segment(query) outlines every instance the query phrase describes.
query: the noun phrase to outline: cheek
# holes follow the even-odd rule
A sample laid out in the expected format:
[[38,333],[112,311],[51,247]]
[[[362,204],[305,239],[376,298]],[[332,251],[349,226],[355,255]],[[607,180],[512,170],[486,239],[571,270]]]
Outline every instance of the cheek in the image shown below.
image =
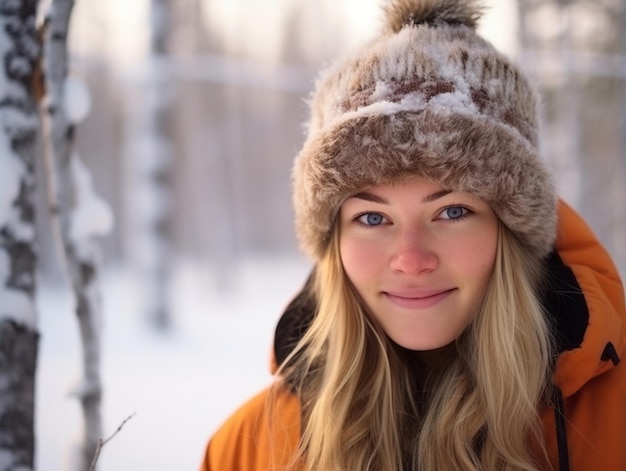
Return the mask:
[[495,266],[497,239],[497,234],[489,234],[474,240],[463,249],[464,256],[458,258],[465,261],[464,266],[464,271],[484,287],[489,279]]
[[380,250],[379,244],[374,245],[357,239],[349,238],[340,240],[340,253],[343,266],[347,276],[357,289],[372,281],[383,265],[384,257]]

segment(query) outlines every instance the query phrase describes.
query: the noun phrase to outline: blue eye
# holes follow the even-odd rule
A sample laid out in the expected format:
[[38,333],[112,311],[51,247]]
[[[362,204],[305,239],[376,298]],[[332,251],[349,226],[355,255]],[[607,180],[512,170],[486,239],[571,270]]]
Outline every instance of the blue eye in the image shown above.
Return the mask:
[[363,224],[369,226],[375,226],[379,225],[383,223],[385,219],[381,214],[377,213],[365,213],[357,218],[358,221]]
[[442,219],[453,220],[457,220],[462,218],[466,216],[469,212],[469,210],[463,207],[459,206],[450,206],[442,211],[440,214]]

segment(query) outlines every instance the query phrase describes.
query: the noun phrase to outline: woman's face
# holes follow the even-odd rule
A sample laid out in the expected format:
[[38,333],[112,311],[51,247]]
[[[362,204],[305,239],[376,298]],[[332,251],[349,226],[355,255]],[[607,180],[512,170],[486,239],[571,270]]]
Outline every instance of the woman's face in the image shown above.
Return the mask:
[[389,184],[375,186],[346,200],[340,209],[340,252],[343,265],[346,273],[371,313],[394,342],[405,348],[417,351],[431,350],[447,345],[456,339],[472,320],[481,301],[495,263],[497,239],[497,218],[487,203],[467,193],[445,191],[442,187],[421,177],[416,177]]

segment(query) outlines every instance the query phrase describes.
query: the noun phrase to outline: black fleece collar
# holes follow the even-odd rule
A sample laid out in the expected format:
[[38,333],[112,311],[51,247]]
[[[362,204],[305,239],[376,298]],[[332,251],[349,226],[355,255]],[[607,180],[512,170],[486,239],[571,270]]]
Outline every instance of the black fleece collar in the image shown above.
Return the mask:
[[553,335],[555,354],[559,354],[567,350],[571,350],[580,347],[589,321],[589,311],[581,288],[571,268],[564,264],[557,252],[553,251],[546,259],[545,268],[545,277],[542,292],[542,301]]

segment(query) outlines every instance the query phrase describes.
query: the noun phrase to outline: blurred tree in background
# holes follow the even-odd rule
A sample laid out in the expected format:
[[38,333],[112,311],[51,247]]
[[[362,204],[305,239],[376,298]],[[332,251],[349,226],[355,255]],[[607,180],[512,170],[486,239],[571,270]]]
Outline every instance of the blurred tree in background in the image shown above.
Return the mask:
[[544,97],[546,154],[556,170],[560,185],[561,194],[581,212],[614,257],[622,274],[626,276],[626,1],[620,0],[518,0],[522,61],[538,80]]
[[175,31],[174,16],[174,2],[170,0],[149,0],[148,49],[143,66],[140,70],[142,86],[136,89],[135,105],[128,110],[128,149],[126,157],[127,180],[129,184],[127,207],[131,217],[127,218],[128,232],[133,235],[128,241],[129,261],[137,271],[139,279],[143,281],[142,287],[147,319],[154,328],[166,331],[172,322],[170,301],[171,275],[174,268],[174,245],[172,240],[176,197],[173,190],[173,178],[176,161],[175,147],[172,141],[173,127],[174,83],[170,61],[171,42]]

